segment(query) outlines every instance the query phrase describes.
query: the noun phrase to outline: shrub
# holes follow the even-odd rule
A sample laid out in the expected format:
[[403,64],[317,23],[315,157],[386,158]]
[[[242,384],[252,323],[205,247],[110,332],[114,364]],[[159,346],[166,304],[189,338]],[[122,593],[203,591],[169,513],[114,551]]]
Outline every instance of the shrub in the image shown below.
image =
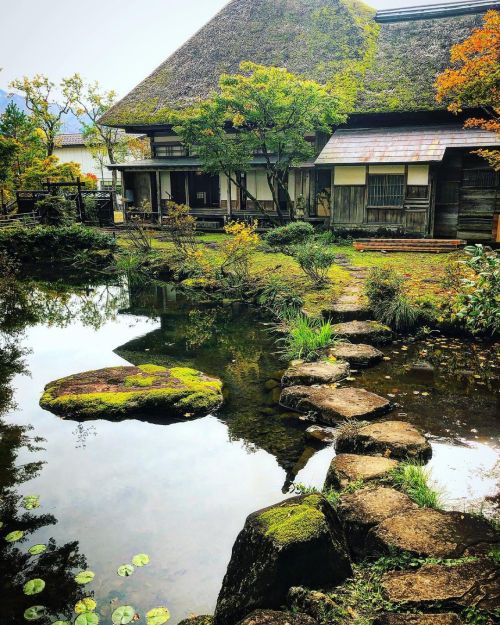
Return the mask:
[[278,340],[283,346],[281,353],[284,359],[288,360],[299,359],[310,361],[314,360],[320,355],[321,351],[330,346],[335,342],[335,338],[331,324],[320,319],[311,318],[293,308],[283,312],[282,310],[280,328],[286,334]]
[[303,301],[301,297],[291,289],[289,285],[285,283],[275,276],[271,276],[268,282],[262,287],[257,299],[259,305],[264,307],[277,317],[285,310],[289,309],[293,309],[297,310],[301,309],[303,305]]
[[301,243],[310,238],[314,235],[314,228],[310,223],[299,221],[295,221],[283,226],[275,228],[264,235],[264,240],[270,245],[274,247],[284,247],[296,244]]
[[500,260],[496,252],[488,251],[481,245],[476,245],[465,248],[468,259],[462,262],[466,270],[466,276],[462,278],[454,306],[456,318],[460,320],[472,334],[496,334],[500,332]]
[[183,257],[195,249],[195,227],[196,219],[190,214],[190,210],[187,205],[179,204],[172,202],[168,202],[166,213],[163,217],[162,224],[169,235],[177,250]]
[[289,252],[298,263],[307,276],[313,281],[316,286],[323,286],[328,280],[327,275],[330,268],[334,263],[336,255],[332,250],[310,240],[292,247]]
[[370,303],[370,307],[376,319],[397,331],[407,331],[413,329],[419,321],[421,315],[419,309],[410,302],[404,291],[404,280],[398,273],[391,269],[374,268],[367,279],[365,290]]
[[39,213],[41,223],[45,225],[56,226],[67,226],[75,222],[76,217],[75,204],[61,195],[49,195],[44,198],[36,202],[36,208]]
[[440,494],[429,486],[429,470],[420,465],[407,462],[402,462],[390,473],[390,479],[406,493],[416,503],[421,507],[439,509],[441,506],[441,499]]

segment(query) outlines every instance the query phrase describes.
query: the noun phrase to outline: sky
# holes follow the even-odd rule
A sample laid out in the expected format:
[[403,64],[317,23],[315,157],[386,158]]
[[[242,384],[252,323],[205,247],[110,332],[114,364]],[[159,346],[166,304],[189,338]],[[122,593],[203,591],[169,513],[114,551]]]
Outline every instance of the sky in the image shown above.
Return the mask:
[[[83,3],[70,0],[0,0],[1,31],[0,44],[0,89],[9,90],[8,84],[16,78],[37,73],[46,74],[55,82],[78,71],[87,80],[98,80],[102,87],[115,90],[121,98],[150,73],[226,4],[228,0],[87,0]],[[368,4],[379,9],[431,3],[431,0],[365,0]]]

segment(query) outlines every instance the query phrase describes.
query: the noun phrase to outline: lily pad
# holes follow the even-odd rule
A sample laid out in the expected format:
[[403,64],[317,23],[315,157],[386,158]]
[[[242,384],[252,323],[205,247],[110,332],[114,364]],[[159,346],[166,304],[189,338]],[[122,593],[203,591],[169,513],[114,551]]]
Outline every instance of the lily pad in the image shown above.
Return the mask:
[[150,610],[146,613],[146,617],[147,625],[162,625],[170,619],[170,615],[169,610],[165,607],[157,607]]
[[29,554],[34,555],[38,555],[46,551],[47,547],[45,544],[36,544],[34,545],[28,549]]
[[24,594],[28,595],[32,595],[37,594],[43,591],[46,585],[44,580],[39,578],[35,578],[30,580],[24,584],[23,589]]
[[25,610],[24,615],[25,620],[30,621],[34,621],[39,619],[43,617],[46,613],[46,607],[39,605],[35,605],[37,606],[32,606]]
[[94,578],[95,577],[95,573],[89,570],[84,570],[86,571],[82,571],[75,576],[75,581],[80,584],[86,584],[91,582]]
[[5,536],[5,540],[8,542],[15,542],[20,541],[24,534],[24,531],[18,530],[16,530],[9,533]]
[[125,625],[129,623],[134,619],[135,613],[135,609],[129,605],[119,606],[112,614],[112,623],[115,625]]
[[141,567],[146,565],[149,564],[150,560],[149,556],[146,554],[143,553],[135,555],[132,559],[132,564],[137,567]]
[[40,505],[40,497],[37,495],[28,495],[23,498],[22,505],[26,510],[31,510],[39,507]]
[[94,611],[97,605],[95,600],[90,597],[85,597],[77,602],[74,609],[76,614],[81,614]]
[[134,571],[134,567],[130,564],[125,564],[120,566],[117,570],[118,575],[123,577],[127,577],[132,575]]
[[99,621],[99,615],[94,612],[87,612],[79,615],[75,620],[74,625],[98,625]]

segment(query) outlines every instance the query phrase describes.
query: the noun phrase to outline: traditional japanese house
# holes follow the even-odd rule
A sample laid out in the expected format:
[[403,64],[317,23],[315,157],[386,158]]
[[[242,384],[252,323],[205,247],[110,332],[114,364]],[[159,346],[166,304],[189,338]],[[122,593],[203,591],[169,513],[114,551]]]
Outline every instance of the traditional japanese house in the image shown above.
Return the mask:
[[[210,95],[222,72],[237,72],[240,61],[249,60],[268,65],[286,66],[289,70],[325,83],[347,66],[356,66],[360,78],[353,110],[345,127],[332,129],[332,137],[309,137],[316,147],[317,159],[299,165],[289,174],[288,189],[297,211],[309,220],[345,228],[372,231],[388,229],[421,236],[459,237],[490,240],[500,208],[499,174],[474,152],[479,148],[500,145],[494,133],[462,128],[465,115],[456,118],[435,102],[435,76],[448,65],[450,46],[467,38],[475,27],[480,27],[485,10],[500,9],[500,1],[487,0],[451,2],[376,12],[358,0],[234,0],[103,117],[102,123],[151,137],[152,159],[114,165],[122,174],[127,203],[137,208],[147,202],[158,215],[169,200],[188,204],[202,227],[219,227],[229,218],[262,217],[237,188],[229,189],[225,175],[206,175],[196,154],[189,154],[168,123],[168,113],[173,108],[185,106]],[[262,157],[256,154],[249,171],[236,173],[271,214],[272,198],[267,184]]]

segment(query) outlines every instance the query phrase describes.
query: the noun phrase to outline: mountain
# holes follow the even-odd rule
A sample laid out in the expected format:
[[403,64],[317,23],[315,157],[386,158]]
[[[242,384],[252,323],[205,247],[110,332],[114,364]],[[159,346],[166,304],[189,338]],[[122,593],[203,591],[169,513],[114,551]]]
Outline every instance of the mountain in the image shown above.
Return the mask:
[[[9,94],[7,91],[0,89],[0,114],[3,113],[10,101],[13,101],[20,109],[29,113],[26,107],[25,102],[23,97],[17,94]],[[82,131],[82,124],[78,117],[71,112],[69,112],[63,116],[63,125],[60,132],[63,133],[77,133]],[[58,107],[55,103],[52,107]]]

